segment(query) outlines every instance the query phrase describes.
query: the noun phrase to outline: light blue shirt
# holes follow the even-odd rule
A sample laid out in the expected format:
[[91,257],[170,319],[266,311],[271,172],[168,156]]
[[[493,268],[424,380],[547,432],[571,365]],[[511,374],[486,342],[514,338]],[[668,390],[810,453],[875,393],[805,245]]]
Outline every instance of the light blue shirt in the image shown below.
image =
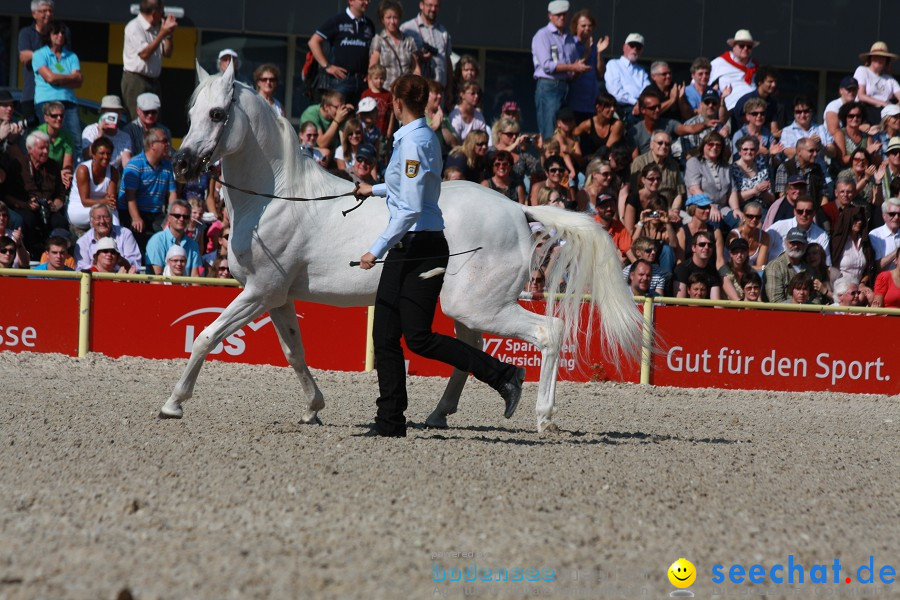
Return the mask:
[[646,71],[635,63],[631,63],[624,55],[607,63],[604,78],[607,91],[621,104],[632,105],[636,104],[641,92],[649,85],[650,80]]
[[409,231],[443,231],[444,225],[441,211],[438,205],[440,195],[442,164],[440,144],[433,131],[428,127],[423,117],[401,127],[394,135],[394,151],[384,174],[384,183],[373,186],[372,195],[385,196],[389,214],[389,221],[386,229],[370,248],[370,252],[379,259]]
[[44,66],[48,67],[51,72],[58,74],[70,74],[76,71],[80,71],[80,61],[74,53],[64,48],[59,61],[48,45],[33,52],[32,66],[35,76],[35,103],[38,104],[50,101],[65,101],[74,102],[76,98],[73,88],[53,86],[46,82],[39,72],[40,68]]
[[[166,255],[168,251],[176,242],[174,237],[169,229],[155,233],[148,241],[146,248],[146,263],[148,267],[155,265],[165,268],[166,264]],[[186,251],[186,259],[185,272],[189,275],[192,269],[201,267],[198,244],[185,233],[178,244]]]

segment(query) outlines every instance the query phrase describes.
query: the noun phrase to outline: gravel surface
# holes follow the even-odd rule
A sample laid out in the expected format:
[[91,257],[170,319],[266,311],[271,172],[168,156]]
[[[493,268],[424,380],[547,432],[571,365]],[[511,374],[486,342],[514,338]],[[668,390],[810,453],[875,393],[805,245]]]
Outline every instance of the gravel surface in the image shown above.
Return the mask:
[[[900,586],[877,583],[878,569],[888,563],[900,571],[898,472],[900,410],[896,397],[644,388],[630,384],[558,384],[558,435],[540,436],[534,432],[533,403],[537,385],[529,382],[517,415],[502,420],[502,401],[488,387],[471,380],[448,431],[413,429],[407,439],[357,438],[372,420],[377,387],[374,373],[314,372],[327,400],[322,426],[300,425],[299,383],[290,369],[207,362],[182,421],[158,421],[155,417],[186,362],[0,353],[0,474],[0,598],[150,599],[161,598],[367,598],[497,597],[664,598],[673,590],[665,571],[681,555],[691,560],[700,573],[691,589],[700,597],[895,597]],[[712,584],[712,565],[742,565],[787,563],[788,555],[807,568],[840,560],[853,584]],[[554,581],[537,583],[435,582],[442,570],[447,580],[474,563],[480,569],[536,568],[544,580],[552,568]],[[411,377],[409,419],[422,423],[434,406],[446,380]],[[861,585],[854,570],[874,556],[876,584]]]

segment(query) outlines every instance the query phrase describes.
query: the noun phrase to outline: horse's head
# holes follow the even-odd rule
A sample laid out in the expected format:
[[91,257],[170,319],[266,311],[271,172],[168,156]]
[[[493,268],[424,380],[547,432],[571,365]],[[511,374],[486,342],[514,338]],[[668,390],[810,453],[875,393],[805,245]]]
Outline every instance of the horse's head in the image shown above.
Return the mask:
[[234,142],[236,125],[235,112],[235,98],[238,92],[235,86],[233,60],[223,74],[211,76],[197,63],[196,67],[199,80],[199,84],[193,95],[189,112],[190,128],[175,156],[173,167],[175,175],[181,181],[193,180],[212,163],[234,151],[238,147]]

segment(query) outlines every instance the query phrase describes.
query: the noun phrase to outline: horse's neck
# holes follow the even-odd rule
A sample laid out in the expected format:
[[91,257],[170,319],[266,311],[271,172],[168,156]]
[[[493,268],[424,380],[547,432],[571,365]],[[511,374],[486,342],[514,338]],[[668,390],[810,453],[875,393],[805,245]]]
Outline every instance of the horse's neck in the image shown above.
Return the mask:
[[229,182],[244,188],[250,187],[244,183],[254,182],[255,191],[286,197],[314,198],[348,192],[354,188],[352,183],[327,173],[312,160],[300,154],[298,142],[293,129],[287,121],[276,118],[271,109],[260,102],[256,102],[246,109],[252,124],[252,139],[243,145],[241,151],[223,159],[223,170],[230,179],[241,179]]

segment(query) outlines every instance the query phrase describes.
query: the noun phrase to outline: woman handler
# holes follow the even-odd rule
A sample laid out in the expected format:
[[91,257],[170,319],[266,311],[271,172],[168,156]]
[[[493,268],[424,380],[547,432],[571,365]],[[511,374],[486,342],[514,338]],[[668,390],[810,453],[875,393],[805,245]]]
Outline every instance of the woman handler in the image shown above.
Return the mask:
[[386,196],[389,215],[388,227],[360,259],[361,269],[371,269],[379,258],[387,253],[376,296],[373,334],[379,394],[374,428],[365,435],[406,436],[406,421],[404,414],[407,404],[405,363],[400,341],[402,333],[410,350],[424,357],[444,362],[474,375],[498,391],[505,401],[505,418],[512,417],[519,401],[525,370],[503,362],[454,338],[432,332],[431,325],[443,281],[443,273],[422,279],[420,274],[447,267],[449,251],[443,232],[444,224],[439,205],[442,163],[439,142],[424,120],[424,111],[428,98],[428,87],[425,79],[415,75],[403,75],[395,81],[393,89],[393,112],[402,126],[394,135],[394,150],[385,174],[385,183],[374,186],[362,183],[357,193],[357,197]]

